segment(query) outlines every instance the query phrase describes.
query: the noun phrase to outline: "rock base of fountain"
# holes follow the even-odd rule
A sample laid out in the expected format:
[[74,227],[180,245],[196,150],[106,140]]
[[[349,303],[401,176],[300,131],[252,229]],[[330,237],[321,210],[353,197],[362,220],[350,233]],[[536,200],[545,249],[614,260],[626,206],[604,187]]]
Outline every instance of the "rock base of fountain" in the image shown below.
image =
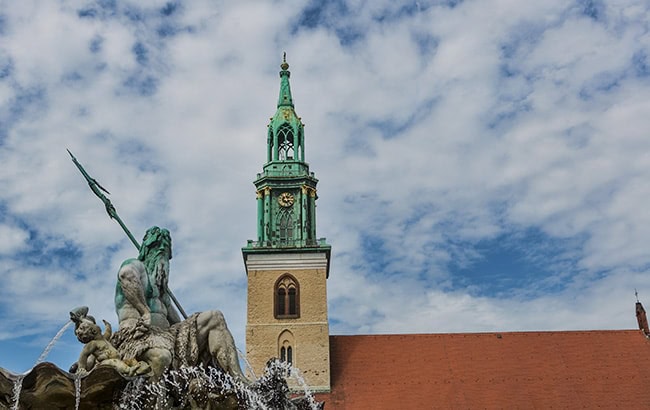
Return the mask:
[[149,383],[143,378],[130,378],[122,376],[113,367],[100,365],[78,380],[75,375],[62,370],[53,364],[46,362],[38,365],[24,375],[16,375],[0,368],[0,409],[107,409],[144,409],[155,408],[178,409],[212,409],[235,410],[245,409],[312,410],[322,409],[322,404],[314,401],[309,392],[295,397],[290,394],[284,375],[288,373],[285,364],[269,364],[264,375],[250,386],[245,385],[217,369],[189,368],[169,372],[159,383]]
[[[60,369],[52,363],[45,362],[37,365],[25,375],[16,375],[0,368],[0,407],[11,409],[16,408],[21,409],[58,408],[75,409],[77,398],[74,375]],[[107,366],[99,366],[81,380],[80,399],[80,409],[112,409],[115,399],[129,382],[114,369]],[[19,403],[17,407],[14,395],[16,391],[17,383],[21,383],[19,387]]]

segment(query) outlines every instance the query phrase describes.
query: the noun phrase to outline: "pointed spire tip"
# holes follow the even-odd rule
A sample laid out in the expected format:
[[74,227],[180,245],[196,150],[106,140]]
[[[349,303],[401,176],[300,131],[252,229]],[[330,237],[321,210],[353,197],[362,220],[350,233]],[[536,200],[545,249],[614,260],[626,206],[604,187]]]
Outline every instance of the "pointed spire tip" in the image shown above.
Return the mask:
[[281,69],[285,71],[289,68],[289,64],[286,61],[286,52],[283,52],[283,61],[280,67],[281,67]]

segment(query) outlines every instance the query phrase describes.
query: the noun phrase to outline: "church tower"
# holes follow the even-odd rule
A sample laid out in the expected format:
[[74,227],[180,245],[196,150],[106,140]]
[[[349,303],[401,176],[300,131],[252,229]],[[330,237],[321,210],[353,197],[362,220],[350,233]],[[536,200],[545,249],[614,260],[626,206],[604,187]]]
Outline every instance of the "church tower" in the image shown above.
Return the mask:
[[305,144],[304,125],[295,112],[289,82],[290,74],[285,56],[281,65],[279,97],[275,114],[268,124],[266,162],[254,182],[257,194],[257,240],[250,240],[242,250],[248,279],[248,294],[246,340],[247,358],[258,378],[262,373],[267,361],[274,356],[300,369],[307,384],[313,391],[330,391],[329,335],[326,285],[329,269],[331,247],[324,240],[316,238],[316,186],[318,182],[305,159]]

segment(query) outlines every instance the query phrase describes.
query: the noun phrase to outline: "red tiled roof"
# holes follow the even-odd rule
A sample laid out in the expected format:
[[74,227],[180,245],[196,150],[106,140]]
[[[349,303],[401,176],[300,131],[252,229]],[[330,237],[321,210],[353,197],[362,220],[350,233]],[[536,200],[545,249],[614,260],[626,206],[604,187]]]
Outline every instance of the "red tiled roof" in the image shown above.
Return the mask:
[[436,334],[375,335],[369,336],[330,336],[332,390],[330,394],[318,394],[317,399],[325,402],[325,410],[400,409],[614,409],[650,409],[650,342],[639,330],[573,331]]

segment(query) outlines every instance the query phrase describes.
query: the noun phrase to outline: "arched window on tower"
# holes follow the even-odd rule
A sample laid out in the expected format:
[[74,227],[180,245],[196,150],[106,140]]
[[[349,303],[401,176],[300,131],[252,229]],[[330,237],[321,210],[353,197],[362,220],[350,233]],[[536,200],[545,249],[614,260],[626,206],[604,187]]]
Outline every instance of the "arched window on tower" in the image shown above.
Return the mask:
[[299,285],[297,280],[293,276],[286,274],[277,280],[274,290],[275,317],[279,319],[289,319],[298,318],[300,315],[299,292]]
[[294,159],[294,138],[293,131],[290,125],[285,123],[277,129],[277,135],[279,160],[290,160]]
[[[281,332],[278,339],[279,355],[280,361],[281,361],[290,365],[294,365],[295,354],[294,350],[295,342],[293,334],[288,329]],[[290,371],[289,369],[288,375],[290,375]]]
[[289,345],[287,346],[282,346],[280,350],[280,360],[287,363],[292,364],[293,362],[293,351],[292,347]]

